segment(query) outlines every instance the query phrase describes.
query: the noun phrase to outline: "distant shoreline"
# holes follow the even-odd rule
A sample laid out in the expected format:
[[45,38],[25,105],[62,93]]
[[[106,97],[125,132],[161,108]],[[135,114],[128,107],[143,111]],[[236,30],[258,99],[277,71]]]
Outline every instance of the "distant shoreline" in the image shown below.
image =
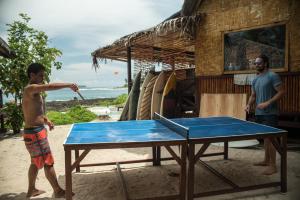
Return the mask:
[[99,106],[100,102],[103,101],[111,101],[117,98],[97,98],[95,99],[90,99],[82,100],[80,99],[76,100],[58,101],[54,101],[46,102],[46,110],[49,111],[63,111],[69,108],[77,105],[88,106]]

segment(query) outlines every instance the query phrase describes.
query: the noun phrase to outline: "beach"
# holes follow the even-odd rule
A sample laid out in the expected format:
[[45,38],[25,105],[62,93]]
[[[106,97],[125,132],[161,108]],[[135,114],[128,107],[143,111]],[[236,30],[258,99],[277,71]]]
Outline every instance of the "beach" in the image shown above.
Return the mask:
[[[121,165],[122,170],[127,186],[130,198],[143,198],[163,195],[176,194],[178,191],[178,179],[179,168],[175,161],[164,161],[161,166],[153,167],[151,163],[141,163],[126,165]],[[0,169],[0,200],[20,200],[25,199],[27,188],[27,171],[30,163],[30,159],[24,144],[21,134],[15,135],[1,136],[0,145],[0,158],[1,162]],[[116,166],[102,166],[98,167],[81,168],[81,173],[73,173],[73,191],[75,195],[73,199],[78,200],[107,200],[112,199],[114,200],[123,199],[122,186],[116,170]],[[262,183],[279,179],[279,173],[271,176],[267,176],[261,175],[265,167],[259,167],[253,166],[253,162],[263,159],[264,150],[260,148],[254,149],[241,149],[229,148],[229,160],[223,160],[222,157],[216,157],[202,158],[208,163],[238,184],[243,185],[258,183]],[[238,193],[208,197],[200,198],[204,199],[292,199],[299,199],[300,195],[298,187],[300,183],[300,153],[288,151],[288,193],[282,194],[279,187],[270,188]],[[152,149],[148,148],[136,148],[134,149],[93,150],[89,153],[82,163],[93,163],[151,158]],[[55,159],[55,168],[60,185],[65,188],[64,163],[64,153],[63,144],[72,125],[63,125],[61,126],[56,126],[54,130],[49,133],[49,140]],[[196,164],[195,183],[195,191],[206,191],[221,188],[227,188],[228,186],[202,167],[200,164]],[[45,177],[43,170],[40,170],[36,184],[37,188],[47,191],[46,193],[32,199],[48,200],[53,199],[53,192],[49,183]],[[207,150],[210,152],[222,151],[222,147],[216,146],[212,146]],[[162,147],[162,156],[167,156],[166,150]],[[278,167],[280,159],[278,155],[277,160]]]

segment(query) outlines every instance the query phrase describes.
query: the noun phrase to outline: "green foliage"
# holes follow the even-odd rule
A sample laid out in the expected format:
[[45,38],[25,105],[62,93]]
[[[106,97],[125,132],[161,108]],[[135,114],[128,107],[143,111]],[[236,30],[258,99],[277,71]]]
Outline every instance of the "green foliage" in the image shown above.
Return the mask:
[[22,110],[21,106],[16,104],[17,103],[11,102],[9,102],[4,105],[3,111],[6,117],[5,124],[9,129],[10,127],[13,131],[13,133],[19,133],[21,128],[23,124],[23,119]]
[[113,102],[114,105],[120,105],[125,103],[128,97],[128,94],[121,94],[123,95],[119,95]]
[[88,122],[96,118],[98,116],[87,109],[80,106],[74,106],[67,112],[67,116],[68,115],[74,119],[74,123],[83,122]]
[[48,119],[49,119],[56,125],[60,125],[76,123],[83,122],[87,122],[91,121],[97,117],[96,114],[93,113],[85,108],[84,108],[80,106],[75,106],[65,113],[58,112],[54,111],[49,111],[47,114]]
[[63,113],[55,111],[49,111],[47,114],[48,119],[50,120],[56,125],[72,124],[74,121],[72,117],[65,113]]
[[115,100],[111,100],[107,99],[108,100],[100,100],[98,105],[100,106],[104,106],[109,107],[107,106],[113,105],[113,101]]
[[62,55],[61,51],[55,48],[48,48],[48,37],[43,31],[39,31],[34,29],[29,26],[30,17],[25,14],[19,14],[21,20],[15,21],[11,24],[7,24],[8,28],[8,43],[10,47],[16,54],[16,59],[8,59],[0,57],[0,81],[1,87],[5,95],[12,94],[15,98],[15,102],[19,101],[20,103],[22,98],[23,88],[27,85],[28,81],[27,73],[26,72],[28,65],[34,62],[39,62],[45,66],[45,78],[48,83],[51,72],[51,66],[54,65],[57,70],[61,68],[62,63],[55,61],[57,57]]

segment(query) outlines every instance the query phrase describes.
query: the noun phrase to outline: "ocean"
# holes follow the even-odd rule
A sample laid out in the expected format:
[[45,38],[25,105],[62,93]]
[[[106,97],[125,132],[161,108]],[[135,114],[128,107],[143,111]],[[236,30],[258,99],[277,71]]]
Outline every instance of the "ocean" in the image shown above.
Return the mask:
[[[94,87],[96,88],[90,87],[86,87],[84,88],[80,88],[80,92],[85,99],[107,98],[115,98],[120,95],[123,94],[127,94],[129,89],[125,88],[108,88]],[[71,90],[72,89],[60,89],[62,90],[48,91],[47,94],[46,100],[47,102],[54,101],[63,101],[72,100],[76,97],[77,99],[81,99],[79,95]],[[3,102],[5,103],[11,100],[14,100],[12,96],[5,97],[7,96],[3,95]]]

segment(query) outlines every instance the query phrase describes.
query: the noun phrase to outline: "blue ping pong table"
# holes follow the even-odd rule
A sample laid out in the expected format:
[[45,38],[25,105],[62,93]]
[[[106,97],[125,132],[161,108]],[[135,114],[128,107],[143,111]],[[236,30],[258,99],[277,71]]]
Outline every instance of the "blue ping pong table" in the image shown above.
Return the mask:
[[[65,156],[66,194],[66,199],[72,199],[72,170],[80,171],[80,167],[97,166],[108,164],[117,164],[117,168],[121,175],[119,164],[153,161],[153,165],[160,165],[160,160],[174,159],[180,166],[179,194],[170,196],[156,197],[159,199],[192,199],[195,197],[205,196],[256,189],[267,187],[281,186],[281,191],[285,193],[287,188],[286,155],[286,141],[287,133],[283,130],[262,125],[229,117],[191,118],[166,119],[162,116],[156,115],[156,120],[126,121],[118,122],[109,122],[87,123],[74,124],[71,128],[68,136],[64,144]],[[280,181],[266,184],[240,187],[214,170],[200,159],[201,157],[223,155],[226,160],[228,157],[228,142],[231,141],[266,138],[270,138],[273,144],[281,156],[281,176]],[[126,161],[80,165],[80,163],[89,152],[90,150],[95,149],[132,148],[138,148],[141,147],[153,147],[153,158],[151,159]],[[194,194],[194,174],[196,162],[199,162],[213,172],[220,178],[230,185],[233,189],[219,190]],[[212,142],[224,142],[224,152],[217,153],[205,154],[206,150]],[[160,149],[161,145],[165,147],[172,157],[170,158],[160,158]],[[125,182],[120,175],[126,199],[130,199],[126,190],[126,186]],[[178,144],[181,148],[180,155],[174,152],[171,146],[177,146]],[[75,150],[75,160],[72,164],[71,157],[71,151]],[[195,149],[195,144],[202,144],[200,149],[196,154]],[[187,159],[188,158],[188,172],[186,177]],[[79,150],[84,150],[80,155]],[[186,183],[188,192],[186,192]]]

